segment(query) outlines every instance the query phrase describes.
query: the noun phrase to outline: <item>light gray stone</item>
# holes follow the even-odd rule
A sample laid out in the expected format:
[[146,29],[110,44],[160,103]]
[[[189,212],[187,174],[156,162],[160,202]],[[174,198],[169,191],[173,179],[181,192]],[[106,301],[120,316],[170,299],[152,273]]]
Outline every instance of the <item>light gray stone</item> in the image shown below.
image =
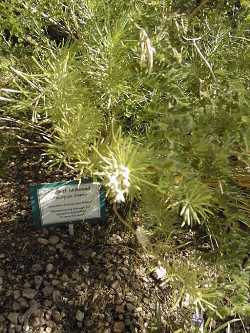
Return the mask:
[[16,301],[21,295],[21,294],[20,290],[14,290],[13,292],[13,296]]
[[22,308],[27,308],[29,306],[27,300],[24,298],[22,297],[18,299],[18,301]]
[[18,321],[18,313],[14,312],[10,313],[9,313],[8,317],[7,317],[10,322],[15,325],[17,325]]
[[32,271],[37,272],[41,272],[43,269],[41,265],[39,264],[36,264],[32,265]]
[[52,245],[57,245],[55,244],[59,243],[60,239],[58,236],[54,235],[53,235],[49,237],[49,243]]
[[43,288],[42,291],[45,297],[52,295],[53,291],[54,290],[52,286],[47,286]]
[[34,289],[28,288],[26,289],[24,289],[22,294],[24,295],[22,296],[28,299],[33,299],[37,293],[38,292]]
[[84,313],[82,311],[78,310],[76,314],[76,319],[81,322],[83,321],[84,317]]
[[117,280],[113,282],[111,286],[112,288],[116,290],[117,289],[119,288],[119,281]]
[[39,289],[42,283],[43,279],[43,277],[39,275],[37,275],[34,277],[34,281],[37,289]]
[[38,238],[38,242],[42,245],[46,245],[50,242],[46,239],[44,238],[39,237],[41,238]]
[[47,264],[46,269],[47,272],[49,273],[53,271],[54,267],[52,263],[48,263],[50,264]]

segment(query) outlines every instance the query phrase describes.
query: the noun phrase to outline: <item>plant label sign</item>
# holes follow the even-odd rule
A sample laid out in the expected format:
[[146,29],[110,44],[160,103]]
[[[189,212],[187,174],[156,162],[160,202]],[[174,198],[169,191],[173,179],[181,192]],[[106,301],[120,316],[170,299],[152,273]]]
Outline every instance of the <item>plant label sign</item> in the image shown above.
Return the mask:
[[79,223],[85,221],[96,222],[105,221],[105,194],[100,183],[96,182],[84,182],[80,183],[76,181],[70,181],[68,182],[44,183],[30,186],[30,190],[32,213],[34,225],[38,227],[45,227],[55,225]]

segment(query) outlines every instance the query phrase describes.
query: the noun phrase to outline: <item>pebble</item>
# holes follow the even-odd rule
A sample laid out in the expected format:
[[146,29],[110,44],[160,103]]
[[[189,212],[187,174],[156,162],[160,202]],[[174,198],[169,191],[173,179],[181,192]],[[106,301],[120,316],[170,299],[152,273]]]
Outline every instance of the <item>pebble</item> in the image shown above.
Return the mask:
[[41,326],[41,318],[37,316],[35,317],[33,317],[31,323],[32,327],[35,328]]
[[26,281],[23,286],[26,290],[27,289],[31,287],[31,284],[27,281]]
[[116,290],[117,289],[119,288],[119,281],[117,280],[113,282],[111,286],[112,288]]
[[48,265],[47,263],[46,270],[48,273],[52,272],[54,268],[53,264],[49,263]]
[[51,245],[57,245],[55,244],[59,243],[60,240],[58,236],[54,235],[53,235],[49,237],[49,240],[48,240]]
[[61,282],[58,280],[52,280],[51,284],[54,286],[56,286]]
[[44,238],[39,237],[41,238],[38,238],[38,242],[42,245],[46,245],[50,242],[46,239]]
[[24,298],[22,297],[18,299],[19,303],[22,308],[27,308],[29,306],[27,300]]
[[61,294],[59,290],[54,290],[52,296],[54,302],[57,302],[61,301]]
[[43,269],[41,265],[39,264],[36,264],[32,265],[32,271],[37,272],[41,272]]
[[17,325],[18,321],[18,313],[14,312],[13,313],[9,313],[8,317],[7,317],[9,321],[15,325]]
[[34,281],[37,289],[39,289],[42,283],[43,279],[43,277],[38,275],[37,274],[34,278]]
[[68,275],[64,273],[63,275],[62,273],[61,280],[65,282],[69,280],[68,276],[66,276]]
[[18,302],[14,302],[12,306],[13,310],[15,311],[19,311],[21,307],[21,306]]
[[81,277],[79,273],[77,272],[73,272],[72,274],[72,278],[77,281],[80,281],[81,279]]
[[45,297],[52,295],[53,291],[54,290],[52,286],[47,286],[43,288],[42,291]]
[[13,296],[16,301],[21,295],[21,292],[18,290],[14,290],[13,292]]
[[15,326],[15,330],[17,333],[21,333],[22,331],[22,326],[21,325],[17,325]]
[[46,299],[44,302],[44,306],[48,308],[50,308],[53,304],[51,300]]
[[59,311],[55,310],[53,310],[52,314],[52,318],[53,318],[55,322],[59,322],[61,319],[61,315]]
[[34,289],[28,288],[24,290],[23,291],[23,297],[27,298],[28,299],[33,299],[37,293],[38,292]]
[[125,329],[125,327],[124,322],[120,321],[116,321],[114,324],[114,325],[113,329],[114,333],[123,333]]
[[83,321],[84,317],[84,313],[82,311],[78,310],[76,314],[76,319],[81,322]]

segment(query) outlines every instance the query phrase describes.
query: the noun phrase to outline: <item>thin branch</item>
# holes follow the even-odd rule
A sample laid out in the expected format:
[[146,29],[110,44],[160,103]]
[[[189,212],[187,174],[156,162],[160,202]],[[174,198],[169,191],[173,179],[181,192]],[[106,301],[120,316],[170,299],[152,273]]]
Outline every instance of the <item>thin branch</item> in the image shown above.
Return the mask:
[[198,6],[190,13],[189,17],[193,17],[196,16],[199,12],[210,0],[203,0],[200,4],[199,6]]
[[215,82],[216,80],[216,78],[211,65],[202,53],[198,46],[196,42],[202,38],[189,38],[183,37],[185,40],[192,41],[194,46],[196,49],[198,53],[207,66],[214,80]]
[[243,41],[250,42],[250,39],[245,37],[239,36],[234,36],[229,33],[229,37],[231,38],[245,40]]

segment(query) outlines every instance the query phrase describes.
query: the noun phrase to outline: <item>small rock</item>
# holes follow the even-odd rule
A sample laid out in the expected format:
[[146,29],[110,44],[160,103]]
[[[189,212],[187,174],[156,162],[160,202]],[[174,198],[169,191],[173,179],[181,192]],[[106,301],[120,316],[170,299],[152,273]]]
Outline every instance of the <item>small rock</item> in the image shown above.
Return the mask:
[[61,282],[58,280],[52,280],[51,284],[54,286],[56,286]]
[[123,240],[120,235],[116,234],[113,234],[111,237],[111,241],[115,243],[119,243],[123,241]]
[[69,262],[70,261],[73,259],[73,255],[71,254],[66,254],[66,258]]
[[53,310],[52,315],[53,320],[56,322],[60,322],[61,318],[61,315],[59,311],[55,310]]
[[17,325],[15,326],[15,330],[17,333],[21,333],[22,331],[22,326],[21,325]]
[[[34,299],[29,302],[30,307],[33,307],[31,308],[36,309],[40,307],[40,303],[38,302]],[[40,310],[37,311],[40,312]]]
[[85,323],[86,327],[90,327],[89,328],[93,327],[94,323],[93,320],[89,319],[91,320],[87,320]]
[[42,283],[43,279],[43,277],[38,275],[37,274],[34,278],[34,281],[37,289],[39,289]]
[[61,301],[61,294],[59,290],[54,290],[52,296],[54,302],[57,302]]
[[46,299],[44,302],[44,306],[48,308],[52,307],[53,304],[51,300]]
[[10,324],[9,328],[8,333],[15,333],[16,331],[15,330],[15,326],[17,325],[11,324]]
[[13,296],[16,301],[21,295],[21,292],[18,290],[14,290],[13,292]]
[[77,281],[80,281],[81,279],[81,277],[79,273],[77,272],[73,272],[72,274],[72,278]]
[[33,317],[31,321],[31,324],[33,328],[36,328],[41,326],[41,318],[36,316],[37,317]]
[[18,321],[18,313],[14,312],[12,313],[10,313],[7,318],[8,318],[9,321],[15,325],[17,325]]
[[0,259],[1,259],[5,258],[5,254],[3,253],[0,254]]
[[43,245],[47,245],[49,242],[47,239],[43,238],[39,237],[41,238],[38,238],[38,242]]
[[22,297],[18,299],[19,303],[22,308],[27,308],[29,306],[27,300],[24,298]]
[[60,250],[58,251],[63,251],[64,244],[60,243],[56,245],[56,249]]
[[23,291],[23,297],[27,298],[28,299],[33,299],[37,293],[38,292],[34,289],[28,288],[24,290]]
[[61,279],[62,281],[67,282],[69,279],[67,275],[68,274],[63,273],[65,274],[62,274]]
[[52,272],[54,268],[53,264],[49,263],[48,265],[47,263],[46,270],[48,273]]
[[42,291],[45,297],[52,295],[53,291],[54,290],[52,286],[47,286],[43,288]]
[[82,311],[78,310],[76,314],[76,319],[81,322],[83,321],[84,317],[84,313]]
[[117,280],[113,282],[111,286],[112,288],[116,290],[117,289],[119,288],[119,281]]
[[125,329],[125,325],[124,324],[122,321],[116,321],[114,324],[114,325],[113,329],[114,333],[123,333]]
[[39,264],[35,264],[33,265],[32,266],[32,271],[36,272],[40,272],[44,270],[43,269],[41,265]]
[[3,279],[0,275],[0,287],[3,283]]
[[48,240],[51,245],[56,245],[60,240],[58,236],[54,235],[53,235],[49,237],[49,240]]
[[52,332],[52,328],[50,327],[46,327],[45,332],[47,333],[51,333]]
[[41,233],[46,236],[50,233],[49,232],[48,229],[45,228],[41,230]]
[[52,311],[51,310],[47,310],[44,315],[45,318],[48,322],[50,320],[52,315]]
[[31,287],[31,284],[27,281],[26,281],[23,286],[26,290],[27,289]]
[[25,323],[23,327],[23,331],[26,333],[29,333],[30,331],[30,327],[28,323]]
[[13,310],[15,311],[19,311],[21,307],[21,306],[18,302],[14,302],[12,306]]
[[158,266],[157,268],[156,266],[154,273],[154,277],[158,280],[163,280],[166,276],[166,269],[164,267],[160,266]]

